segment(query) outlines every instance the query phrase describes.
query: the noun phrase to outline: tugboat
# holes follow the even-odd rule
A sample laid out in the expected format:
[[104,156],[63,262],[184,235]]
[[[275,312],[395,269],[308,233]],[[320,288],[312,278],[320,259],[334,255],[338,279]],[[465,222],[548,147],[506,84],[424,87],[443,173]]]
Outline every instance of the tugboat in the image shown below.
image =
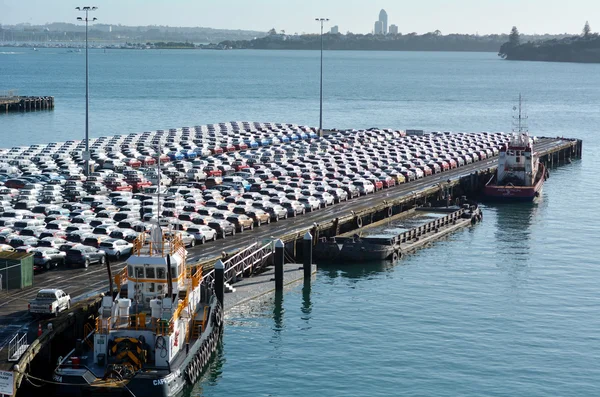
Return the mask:
[[526,123],[527,119],[522,110],[522,98],[519,94],[518,116],[515,117],[515,124],[511,141],[500,149],[498,167],[495,175],[489,180],[484,189],[484,195],[487,200],[510,201],[531,201],[540,196],[544,182],[548,176],[545,166],[539,162],[539,158],[533,148],[533,139],[529,136]]
[[[126,268],[114,277],[118,293],[104,296],[95,324],[84,339],[77,342],[75,348],[64,358],[60,359],[52,379],[57,383],[57,396],[142,396],[171,397],[179,395],[187,385],[194,385],[216,349],[221,334],[223,321],[223,309],[214,295],[208,293],[210,289],[202,274],[202,268],[186,266],[186,251],[180,236],[166,237],[159,226],[155,226],[149,236],[143,234],[135,241],[133,253],[128,259]],[[112,278],[109,271],[110,289],[112,293]]]

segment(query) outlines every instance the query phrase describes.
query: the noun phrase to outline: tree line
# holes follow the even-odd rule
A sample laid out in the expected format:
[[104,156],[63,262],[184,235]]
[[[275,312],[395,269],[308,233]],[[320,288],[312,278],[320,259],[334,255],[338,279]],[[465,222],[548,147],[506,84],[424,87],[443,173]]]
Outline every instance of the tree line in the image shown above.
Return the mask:
[[545,61],[566,62],[600,63],[600,38],[598,34],[592,32],[588,21],[586,21],[581,35],[542,41],[523,41],[517,27],[513,26],[508,39],[500,48],[498,55],[504,59],[513,60]]

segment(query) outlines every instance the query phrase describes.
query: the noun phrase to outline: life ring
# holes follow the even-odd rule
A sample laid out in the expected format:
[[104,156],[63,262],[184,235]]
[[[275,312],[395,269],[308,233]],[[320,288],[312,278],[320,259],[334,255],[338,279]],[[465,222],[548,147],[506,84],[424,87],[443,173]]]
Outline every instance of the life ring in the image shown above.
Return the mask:
[[387,215],[388,217],[392,217],[393,215],[393,209],[392,207],[388,207]]
[[363,224],[362,219],[361,217],[357,217],[356,220],[356,224],[358,228],[362,228]]

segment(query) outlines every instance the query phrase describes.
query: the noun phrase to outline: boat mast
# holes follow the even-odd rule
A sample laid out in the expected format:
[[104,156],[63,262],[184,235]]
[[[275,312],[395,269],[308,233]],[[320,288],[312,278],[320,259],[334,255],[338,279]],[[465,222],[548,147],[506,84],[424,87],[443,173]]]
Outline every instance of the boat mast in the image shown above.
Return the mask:
[[[513,124],[513,132],[524,133],[522,132],[528,133],[527,121],[528,117],[524,113],[522,103],[522,96],[523,95],[519,94],[518,116],[513,116],[514,121]],[[517,110],[516,105],[512,110]]]

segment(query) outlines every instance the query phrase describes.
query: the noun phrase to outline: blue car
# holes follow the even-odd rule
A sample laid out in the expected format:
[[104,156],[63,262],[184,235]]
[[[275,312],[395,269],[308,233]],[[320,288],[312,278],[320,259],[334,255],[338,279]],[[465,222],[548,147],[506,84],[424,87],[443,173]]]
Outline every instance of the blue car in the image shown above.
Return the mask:
[[260,145],[263,146],[267,146],[272,144],[272,140],[267,138],[264,138],[260,140]]
[[171,160],[171,161],[175,161],[182,160],[184,159],[184,155],[182,153],[178,152],[169,152],[168,155]]
[[192,159],[192,160],[196,158],[197,157],[197,153],[192,150],[188,150],[184,152],[184,155],[186,159]]
[[290,138],[289,137],[285,135],[281,135],[280,137],[279,135],[279,139],[280,139],[282,143],[288,143],[290,142]]

